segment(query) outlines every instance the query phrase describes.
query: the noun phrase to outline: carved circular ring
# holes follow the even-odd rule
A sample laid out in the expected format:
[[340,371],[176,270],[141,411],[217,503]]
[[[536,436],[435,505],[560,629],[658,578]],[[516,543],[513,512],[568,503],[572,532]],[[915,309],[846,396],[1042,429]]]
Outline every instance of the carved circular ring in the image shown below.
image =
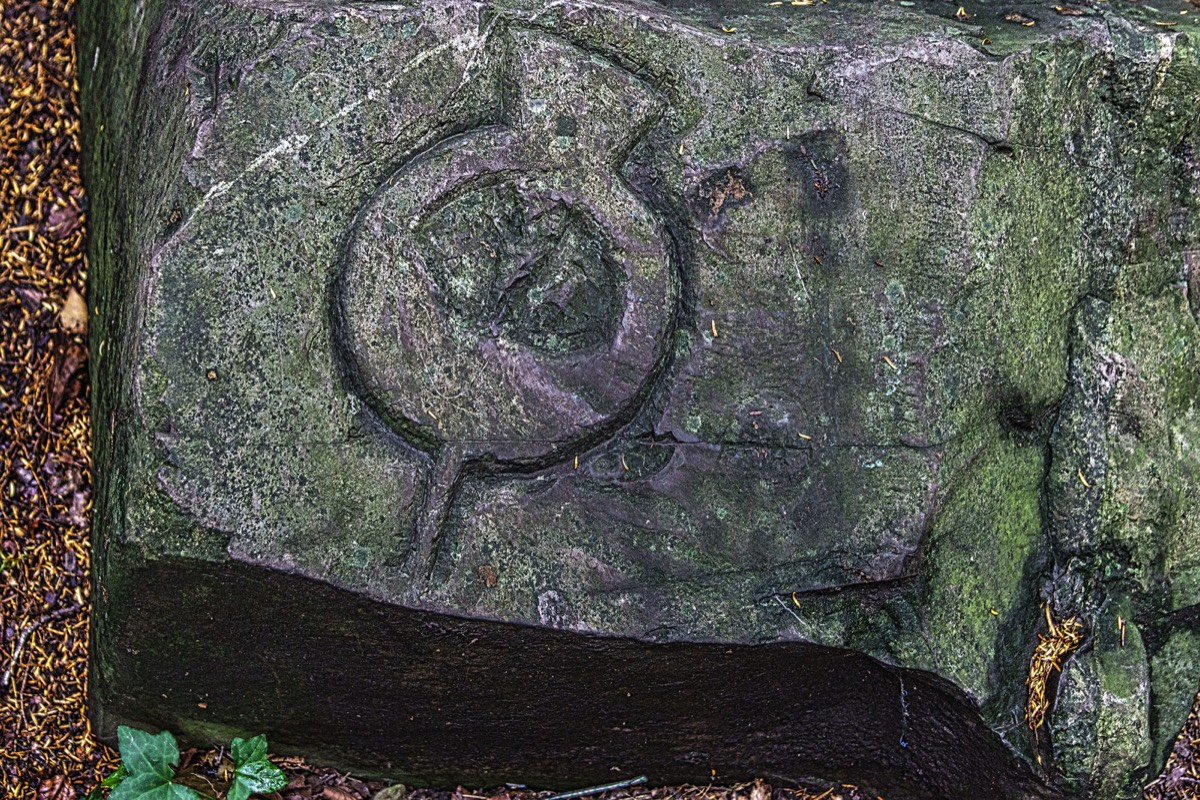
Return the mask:
[[536,158],[509,127],[483,128],[445,142],[401,166],[369,201],[352,228],[336,290],[340,343],[358,392],[389,427],[431,454],[450,446],[464,459],[500,464],[536,464],[557,462],[582,443],[594,442],[633,416],[665,362],[680,287],[668,237],[651,209],[614,173],[536,167]]

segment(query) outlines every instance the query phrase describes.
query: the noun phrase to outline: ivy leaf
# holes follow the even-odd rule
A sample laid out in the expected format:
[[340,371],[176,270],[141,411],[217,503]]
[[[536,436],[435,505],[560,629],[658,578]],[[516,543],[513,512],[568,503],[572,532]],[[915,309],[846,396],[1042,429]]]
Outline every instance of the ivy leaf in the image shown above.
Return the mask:
[[227,795],[227,800],[248,800],[251,794],[249,788],[239,779],[235,778],[234,782],[229,787]]
[[[265,794],[282,790],[287,784],[287,778],[279,768],[268,761],[264,758],[242,765],[236,769],[233,786],[244,786],[248,794]],[[233,797],[231,786],[230,798]]]
[[128,776],[128,771],[124,764],[119,764],[117,770],[110,775],[103,779],[100,783],[100,787],[109,788],[113,788],[122,782]]
[[156,775],[149,773],[143,773],[129,777],[122,781],[110,795],[109,800],[203,800],[200,794],[188,787],[162,780]]
[[235,767],[234,779],[229,789],[228,800],[247,800],[252,794],[265,794],[281,790],[287,785],[287,780],[283,772],[267,760],[267,740],[265,735],[259,735],[248,740],[237,738],[231,743],[231,754]]
[[265,761],[267,752],[267,740],[265,735],[260,734],[248,740],[237,738],[233,739],[231,746],[231,753],[235,768],[257,761]]
[[167,786],[169,782],[155,774],[147,772],[126,777],[110,794],[109,800],[147,800],[151,797],[151,793],[163,787]]
[[102,800],[104,788],[113,788],[117,786],[127,777],[128,773],[124,764],[120,764],[114,772],[106,777],[85,796],[84,800]]
[[152,775],[158,777],[160,783],[169,783],[174,774],[173,767],[179,762],[179,751],[175,738],[166,730],[156,736],[137,729],[124,726],[118,726],[118,745],[123,765],[131,778],[143,775]]
[[195,790],[189,787],[174,783],[163,785],[159,790],[146,796],[144,800],[204,800],[203,796]]

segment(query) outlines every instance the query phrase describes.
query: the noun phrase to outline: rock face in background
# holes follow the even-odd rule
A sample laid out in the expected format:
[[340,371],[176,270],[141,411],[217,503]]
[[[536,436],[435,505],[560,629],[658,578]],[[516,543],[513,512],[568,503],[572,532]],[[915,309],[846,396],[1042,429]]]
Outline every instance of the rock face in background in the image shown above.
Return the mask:
[[[871,784],[889,796],[1130,796],[1160,766],[1200,682],[1200,31],[1186,4],[964,8],[955,4],[569,3],[89,2],[80,7],[93,267],[97,586],[93,688],[101,731],[126,718],[203,737],[246,727],[346,763],[429,781],[579,781],[648,771],[657,779],[814,776]],[[1048,724],[1033,737],[1023,723],[1024,677],[1048,604],[1053,617],[1081,616],[1088,638],[1064,669]]]

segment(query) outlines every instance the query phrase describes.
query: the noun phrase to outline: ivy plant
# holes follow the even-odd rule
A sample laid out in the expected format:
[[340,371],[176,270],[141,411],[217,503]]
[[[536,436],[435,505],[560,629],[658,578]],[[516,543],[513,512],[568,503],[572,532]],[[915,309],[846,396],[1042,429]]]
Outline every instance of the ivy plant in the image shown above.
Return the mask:
[[263,794],[281,790],[288,782],[282,771],[267,759],[267,741],[265,735],[258,735],[249,740],[235,738],[231,744],[231,754],[234,764],[234,777],[227,795],[227,800],[245,800],[254,794]]
[[173,782],[180,755],[178,746],[172,734],[165,731],[156,735],[121,725],[118,729],[118,746],[121,757],[121,769],[115,774],[126,773],[114,784],[109,800],[202,800],[202,796],[194,789]]
[[[101,787],[112,789],[109,800],[214,800],[215,798],[179,781],[177,770],[181,753],[172,734],[165,731],[156,735],[121,725],[118,729],[118,746],[121,757],[121,766],[88,796],[88,800],[98,800]],[[267,759],[267,739],[261,734],[248,740],[235,737],[229,753],[233,764],[232,774],[224,795],[225,800],[247,800],[253,795],[280,791],[288,783],[283,773]]]

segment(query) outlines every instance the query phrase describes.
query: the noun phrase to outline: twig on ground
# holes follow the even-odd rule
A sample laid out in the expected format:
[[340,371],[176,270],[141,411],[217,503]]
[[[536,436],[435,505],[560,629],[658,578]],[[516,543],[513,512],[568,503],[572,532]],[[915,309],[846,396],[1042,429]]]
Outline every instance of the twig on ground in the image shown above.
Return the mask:
[[45,623],[62,619],[82,610],[82,606],[78,602],[71,605],[51,612],[44,613],[23,627],[19,634],[8,665],[0,679],[0,693],[7,692],[10,684],[13,672],[30,635]]
[[621,781],[553,795],[542,800],[572,800],[615,790],[627,788],[647,783],[647,777],[643,775],[637,777]]

